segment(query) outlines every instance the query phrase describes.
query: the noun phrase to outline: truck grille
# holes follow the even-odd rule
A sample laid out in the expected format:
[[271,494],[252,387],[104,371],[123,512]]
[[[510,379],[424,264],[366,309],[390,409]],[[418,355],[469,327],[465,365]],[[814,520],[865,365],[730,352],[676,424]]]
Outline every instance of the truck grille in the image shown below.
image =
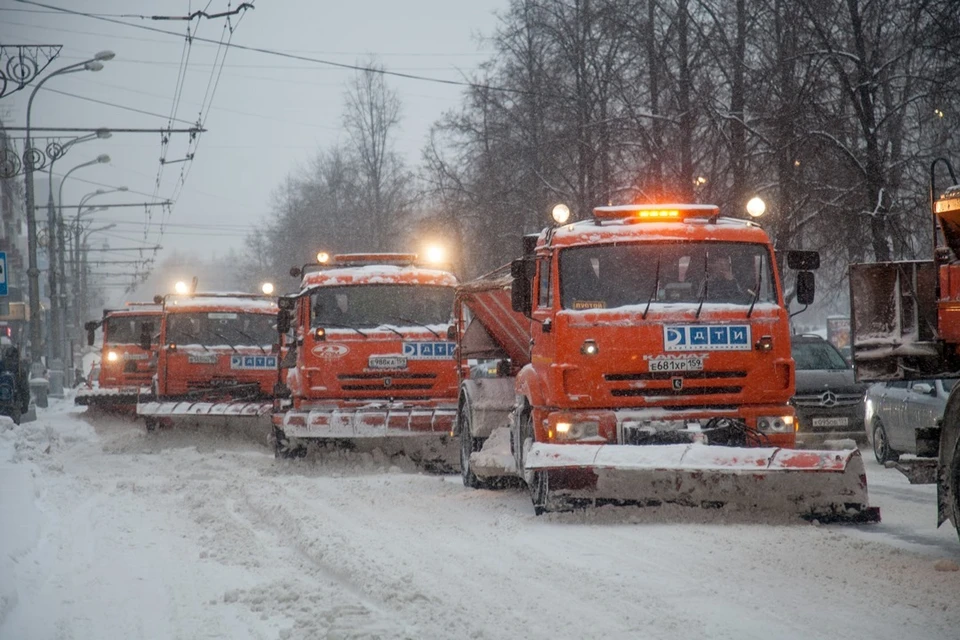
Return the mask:
[[689,387],[685,386],[680,389],[675,389],[668,387],[651,387],[635,389],[615,389],[611,390],[611,394],[616,397],[635,397],[639,396],[646,397],[681,396],[707,395],[716,394],[736,394],[742,392],[743,386],[699,386]]
[[433,389],[437,373],[411,373],[407,372],[389,373],[350,373],[337,375],[343,391],[383,391],[387,389],[401,391],[423,391]]
[[[703,395],[736,394],[741,393],[743,388],[742,384],[729,384],[743,381],[747,375],[747,371],[687,371],[685,372],[644,372],[605,374],[604,379],[609,382],[647,382],[662,383],[642,387],[614,388],[609,391],[615,397],[681,397]],[[676,379],[682,379],[682,387],[678,389],[674,388],[671,381]],[[708,383],[715,382],[722,383],[716,386]]]

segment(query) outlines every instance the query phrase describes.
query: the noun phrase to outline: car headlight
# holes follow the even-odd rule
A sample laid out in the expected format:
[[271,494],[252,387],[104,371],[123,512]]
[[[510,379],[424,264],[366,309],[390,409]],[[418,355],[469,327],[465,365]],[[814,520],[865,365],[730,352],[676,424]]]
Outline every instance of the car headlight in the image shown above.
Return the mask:
[[767,433],[789,433],[794,431],[795,423],[795,417],[789,416],[766,416],[757,418],[757,428],[760,432]]
[[870,423],[874,414],[874,406],[871,398],[867,398],[865,402],[865,423],[868,424]]
[[556,437],[559,440],[573,441],[587,439],[596,439],[599,434],[599,423],[596,421],[577,421],[573,422],[567,421],[561,421],[556,423],[555,427]]

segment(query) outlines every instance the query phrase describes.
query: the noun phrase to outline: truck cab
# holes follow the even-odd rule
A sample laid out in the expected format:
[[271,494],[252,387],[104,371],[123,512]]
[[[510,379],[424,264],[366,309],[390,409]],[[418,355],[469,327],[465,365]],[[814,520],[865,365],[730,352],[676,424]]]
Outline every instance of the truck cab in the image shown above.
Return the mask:
[[300,455],[307,441],[342,440],[420,436],[431,438],[447,438],[453,424],[458,382],[453,340],[448,337],[457,280],[448,270],[420,261],[416,254],[346,254],[329,257],[321,253],[322,262],[293,270],[302,277],[299,293],[281,299],[281,328],[289,331],[284,339],[286,378],[289,398],[274,417],[279,456]]
[[597,207],[593,219],[551,229],[538,237],[534,249],[523,259],[533,278],[520,274],[513,286],[531,288],[520,306],[529,310],[532,344],[529,361],[517,374],[517,392],[529,402],[535,442],[588,441],[633,444],[673,441],[677,434],[726,419],[742,425],[742,429],[705,435],[707,441],[728,437],[770,446],[794,447],[796,435],[793,409],[788,403],[793,393],[795,372],[790,350],[789,322],[772,245],[763,229],[749,221],[719,217],[715,207],[691,205],[659,208]]
[[139,397],[149,393],[153,378],[157,370],[157,338],[159,334],[162,311],[160,305],[132,303],[121,309],[104,309],[102,320],[85,323],[88,345],[94,346],[96,328],[102,329],[102,340],[97,389],[82,389],[75,398],[76,404],[89,406],[104,404],[133,406]]
[[160,400],[203,400],[271,398],[277,378],[276,326],[278,309],[275,299],[259,295],[239,293],[198,293],[188,295],[168,296],[163,300],[164,309],[159,335],[159,354],[155,390]]

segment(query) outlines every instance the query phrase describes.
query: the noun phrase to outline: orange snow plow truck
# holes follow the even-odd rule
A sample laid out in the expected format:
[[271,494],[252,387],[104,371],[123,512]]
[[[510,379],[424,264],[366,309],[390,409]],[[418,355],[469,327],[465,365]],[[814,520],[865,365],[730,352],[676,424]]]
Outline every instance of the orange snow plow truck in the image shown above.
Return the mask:
[[300,292],[280,298],[279,331],[286,334],[282,366],[287,372],[285,398],[278,398],[273,419],[277,457],[304,456],[307,443],[337,443],[357,447],[367,446],[404,454],[427,467],[456,468],[457,448],[450,435],[456,412],[458,378],[454,353],[455,343],[448,336],[457,281],[448,271],[420,262],[416,254],[349,254],[332,256],[320,252],[317,263],[290,272],[302,277]]
[[278,308],[274,299],[259,295],[239,293],[198,293],[157,298],[163,309],[159,332],[158,363],[152,399],[137,404],[137,415],[144,418],[149,430],[158,425],[224,423],[240,418],[257,418],[267,433],[274,389],[277,379],[278,356],[275,346]]
[[[794,365],[790,353],[789,322],[772,245],[766,233],[754,222],[720,217],[716,206],[671,204],[597,207],[591,219],[558,226],[524,238],[523,258],[457,289],[458,357],[472,375],[461,382],[457,425],[463,482],[470,487],[494,486],[501,477],[521,477],[529,487],[536,513],[600,504],[681,505],[773,510],[828,521],[877,521],[880,510],[868,506],[865,472],[859,451],[795,450],[795,418],[789,402],[794,390]],[[797,300],[804,305],[813,300],[816,252],[791,252],[786,258],[797,273]]]
[[161,307],[155,304],[129,303],[124,309],[104,309],[102,320],[86,322],[88,346],[94,346],[96,329],[101,327],[103,335],[99,373],[94,388],[80,388],[75,397],[75,404],[105,410],[132,411],[139,399],[150,394],[152,381],[157,365],[157,345],[154,337],[159,330]]

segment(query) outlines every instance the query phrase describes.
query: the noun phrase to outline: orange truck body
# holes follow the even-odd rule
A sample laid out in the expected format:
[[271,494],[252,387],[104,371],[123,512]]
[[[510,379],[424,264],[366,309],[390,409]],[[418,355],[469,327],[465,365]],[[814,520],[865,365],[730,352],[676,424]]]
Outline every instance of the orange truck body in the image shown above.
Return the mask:
[[[857,380],[865,382],[888,381],[915,381],[926,384],[937,378],[957,378],[960,374],[960,181],[948,159],[938,157],[930,165],[930,198],[933,259],[849,265],[851,313],[852,354]],[[938,526],[949,520],[960,534],[960,387],[955,384],[949,395],[942,419],[935,424],[914,424],[913,428],[911,459],[897,457],[896,467],[915,484],[937,483],[938,492]],[[884,428],[880,416],[872,415],[868,404],[865,428],[875,444]],[[940,164],[949,172],[950,181],[946,189],[937,189],[937,169]],[[930,401],[911,384],[908,399],[918,402]]]
[[191,418],[207,416],[263,416],[269,412],[278,375],[278,353],[275,345],[277,308],[275,299],[257,295],[237,293],[198,293],[166,298],[159,333],[159,351],[154,400],[138,404],[137,413],[150,421],[160,418],[174,420],[178,417]]
[[416,436],[447,438],[454,422],[458,382],[453,341],[447,336],[457,281],[450,272],[419,263],[414,254],[350,254],[335,256],[329,264],[305,266],[299,293],[286,297],[293,339],[285,345],[288,395],[273,416],[279,455],[303,450],[296,442],[327,440],[357,440]]
[[80,390],[75,398],[76,404],[92,406],[133,407],[139,399],[150,394],[153,378],[157,370],[157,345],[154,339],[149,349],[144,349],[140,343],[143,328],[148,325],[149,333],[155,337],[159,331],[161,311],[160,305],[141,305],[137,304],[120,309],[105,310],[101,322],[87,325],[91,331],[97,324],[102,328],[103,338],[97,388]]
[[[465,485],[479,486],[478,476],[519,475],[530,485],[538,512],[551,509],[549,496],[622,500],[656,498],[687,500],[681,484],[715,502],[709,491],[726,485],[724,501],[736,501],[753,477],[785,478],[783,471],[838,473],[851,502],[866,507],[866,492],[858,453],[792,452],[796,440],[794,412],[788,402],[794,392],[794,365],[790,349],[789,319],[772,244],[763,229],[749,221],[720,218],[718,208],[705,205],[598,207],[593,220],[555,227],[525,240],[524,260],[460,287],[457,302],[461,364],[465,370],[472,361],[496,360],[473,379],[462,380],[458,428]],[[730,289],[711,274],[724,259],[737,272],[743,289]],[[786,482],[801,502],[807,477]],[[504,446],[499,456],[487,454],[486,439]],[[819,506],[832,513],[844,508],[836,502]],[[510,438],[493,438],[496,429],[509,429]]]

